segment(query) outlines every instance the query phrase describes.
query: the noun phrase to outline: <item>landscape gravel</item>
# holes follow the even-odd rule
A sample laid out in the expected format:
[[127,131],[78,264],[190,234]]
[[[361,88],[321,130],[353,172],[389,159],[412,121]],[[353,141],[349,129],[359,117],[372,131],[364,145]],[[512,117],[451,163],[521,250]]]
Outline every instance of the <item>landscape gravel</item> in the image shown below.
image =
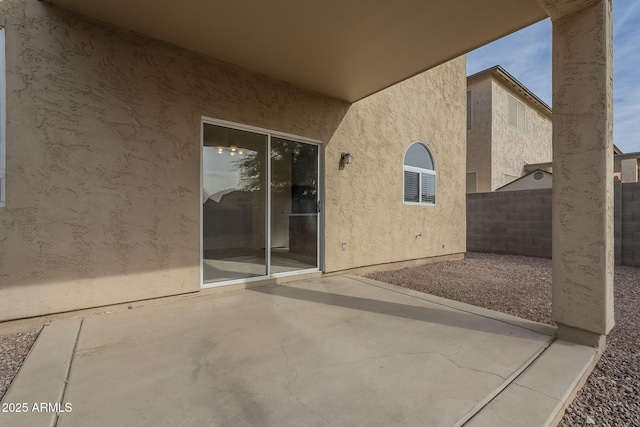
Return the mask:
[[[519,256],[473,253],[467,253],[465,260],[429,264],[417,267],[371,274],[369,278],[506,313],[542,323],[553,324],[551,320],[551,260]],[[615,326],[607,337],[607,348],[585,384],[567,410],[561,422],[560,426],[640,426],[640,268],[615,266]]]
[[0,400],[3,398],[10,385],[21,366],[39,333],[39,331],[31,331],[33,332],[18,333],[0,336]]

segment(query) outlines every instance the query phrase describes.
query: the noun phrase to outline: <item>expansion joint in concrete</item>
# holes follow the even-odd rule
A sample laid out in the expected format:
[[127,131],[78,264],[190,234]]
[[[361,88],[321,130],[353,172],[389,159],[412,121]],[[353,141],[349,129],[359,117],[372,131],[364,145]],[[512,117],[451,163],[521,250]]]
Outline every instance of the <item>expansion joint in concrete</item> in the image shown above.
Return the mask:
[[[80,319],[80,324],[77,331],[71,356],[69,364],[65,378],[64,383],[63,389],[60,398],[60,405],[63,406],[65,405],[65,397],[67,392],[67,388],[69,383],[72,368],[75,357],[81,331],[83,326],[84,318]],[[56,427],[59,419],[60,413],[56,413],[53,425],[53,427]]]

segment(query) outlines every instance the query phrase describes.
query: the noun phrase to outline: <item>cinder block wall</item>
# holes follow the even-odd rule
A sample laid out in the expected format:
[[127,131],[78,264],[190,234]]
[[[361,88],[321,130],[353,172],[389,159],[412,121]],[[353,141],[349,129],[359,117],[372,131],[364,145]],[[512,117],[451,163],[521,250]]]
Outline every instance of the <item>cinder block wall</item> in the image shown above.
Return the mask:
[[614,242],[615,264],[619,266],[622,262],[622,182],[615,182],[614,185]]
[[[467,251],[509,254],[551,258],[551,189],[505,192],[467,194]],[[615,263],[640,268],[640,183],[615,184],[614,209]]]
[[640,267],[640,183],[622,183],[621,209],[622,233],[621,244],[622,248],[621,255],[623,265]]
[[551,258],[551,189],[506,192],[478,193],[467,195],[467,251],[512,254]]

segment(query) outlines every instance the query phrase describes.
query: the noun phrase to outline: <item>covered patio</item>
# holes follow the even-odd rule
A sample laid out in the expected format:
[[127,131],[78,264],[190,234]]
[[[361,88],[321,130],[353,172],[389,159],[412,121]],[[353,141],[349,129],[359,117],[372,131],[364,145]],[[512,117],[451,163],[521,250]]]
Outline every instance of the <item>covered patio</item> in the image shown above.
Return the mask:
[[321,2],[301,3],[287,0],[272,2],[237,1],[229,2],[168,2],[144,1],[50,0],[54,4],[109,23],[158,38],[350,103],[357,101],[537,21],[551,17],[553,24],[553,164],[554,170],[553,207],[553,317],[559,325],[558,335],[573,341],[600,347],[613,325],[613,268],[614,262],[613,221],[612,64],[612,24],[610,0],[553,0],[413,1],[399,5],[385,1]]
[[[212,425],[425,425],[436,426],[555,425],[577,384],[587,375],[598,350],[554,338],[556,328],[352,275],[313,279],[284,286],[265,286],[243,291],[181,297],[171,302],[140,303],[120,311],[59,320],[46,326],[3,402],[30,402],[28,413],[1,414],[0,423],[13,426]],[[60,402],[60,408],[38,412],[31,407],[38,402]]]
[[[352,104],[525,26],[550,16],[553,22],[553,317],[558,329],[352,276],[321,277],[285,286],[265,286],[213,295],[194,280],[160,296],[185,294],[165,303],[132,303],[132,310],[60,320],[47,325],[3,402],[56,402],[63,406],[40,412],[1,414],[0,423],[8,425],[270,425],[552,425],[599,356],[613,324],[613,261],[612,28],[610,0],[499,0],[395,3],[383,1],[323,2],[274,1],[200,2],[49,0],[52,9],[63,8],[231,63],[238,66],[327,96],[317,103],[337,102],[346,110]],[[46,313],[112,304],[109,299],[87,299],[91,303],[55,306],[54,299],[72,300],[78,293],[93,298],[92,288],[69,282],[62,287],[14,286],[7,307],[36,299],[56,307]],[[136,272],[125,269],[120,275],[102,277],[109,292],[124,295],[118,302],[155,298],[155,294],[135,292]],[[331,127],[320,114],[305,117],[329,135]],[[333,245],[334,259],[345,259],[345,246]],[[350,227],[328,221],[322,226],[339,231]],[[156,292],[159,273],[144,285]],[[233,98],[239,79],[224,86]],[[349,190],[349,180],[337,178],[341,190]],[[197,267],[192,261],[187,272],[196,280]],[[171,276],[165,279],[167,288],[178,281]],[[72,42],[90,50],[81,38]],[[242,98],[238,114],[243,120]]]

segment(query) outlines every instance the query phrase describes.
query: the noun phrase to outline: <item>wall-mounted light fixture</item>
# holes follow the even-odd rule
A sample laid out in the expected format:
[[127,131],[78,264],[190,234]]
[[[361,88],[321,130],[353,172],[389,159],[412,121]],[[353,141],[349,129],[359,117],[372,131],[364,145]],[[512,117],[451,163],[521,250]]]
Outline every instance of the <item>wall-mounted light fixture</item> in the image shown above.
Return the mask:
[[350,164],[352,164],[353,160],[353,156],[349,153],[345,152],[342,152],[340,158],[339,169],[342,170],[344,169],[345,165]]

